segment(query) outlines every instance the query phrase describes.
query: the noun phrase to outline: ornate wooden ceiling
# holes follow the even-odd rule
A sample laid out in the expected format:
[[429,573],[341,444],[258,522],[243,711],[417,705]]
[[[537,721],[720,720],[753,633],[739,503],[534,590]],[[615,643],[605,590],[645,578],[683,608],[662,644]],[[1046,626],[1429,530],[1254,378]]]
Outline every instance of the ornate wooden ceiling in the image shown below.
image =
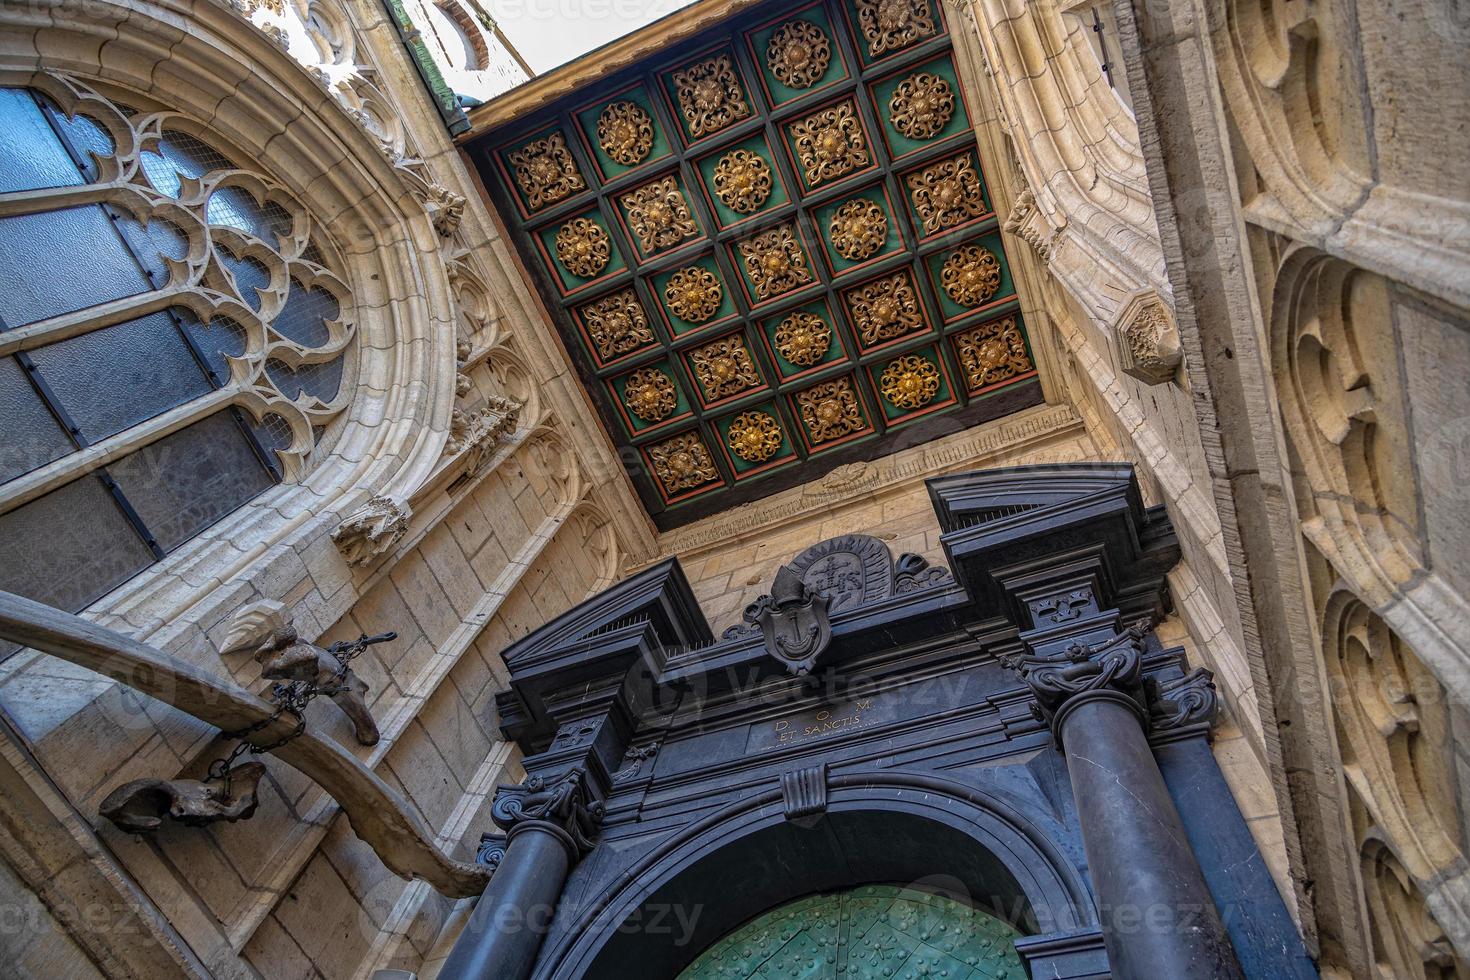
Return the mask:
[[1039,403],[1042,396],[938,0],[834,0],[800,6],[768,3],[467,144],[493,198],[657,524],[664,529],[814,478],[840,463],[875,456]]

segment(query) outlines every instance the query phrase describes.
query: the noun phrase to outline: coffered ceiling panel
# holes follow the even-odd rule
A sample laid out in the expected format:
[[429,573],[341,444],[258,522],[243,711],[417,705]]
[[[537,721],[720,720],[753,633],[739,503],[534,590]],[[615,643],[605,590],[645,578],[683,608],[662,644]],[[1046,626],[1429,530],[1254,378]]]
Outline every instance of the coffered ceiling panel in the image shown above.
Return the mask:
[[940,4],[935,0],[835,0],[798,6],[773,2],[746,12],[710,34],[674,44],[523,119],[482,135],[468,146],[529,270],[656,523],[664,529],[814,478],[839,463],[876,456],[1041,402],[1039,384]]

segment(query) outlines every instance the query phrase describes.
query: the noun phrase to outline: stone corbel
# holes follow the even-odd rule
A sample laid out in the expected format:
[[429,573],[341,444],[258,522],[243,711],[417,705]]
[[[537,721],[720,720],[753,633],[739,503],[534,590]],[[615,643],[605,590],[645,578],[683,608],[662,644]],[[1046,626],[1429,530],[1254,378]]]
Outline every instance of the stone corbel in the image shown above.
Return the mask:
[[1004,231],[1020,238],[1033,248],[1043,263],[1049,261],[1056,243],[1062,232],[1062,228],[1054,227],[1042,212],[1035,195],[1026,180],[1022,167],[1017,162],[1015,169],[1020,189],[1014,200],[1003,224]]
[[452,413],[450,434],[444,448],[444,456],[451,456],[466,455],[466,472],[475,473],[492,454],[500,439],[514,432],[519,422],[520,405],[511,399],[493,395],[484,407],[470,413],[456,408]]
[[1179,333],[1169,306],[1155,290],[1145,287],[1130,295],[1113,322],[1113,332],[1117,342],[1117,352],[1121,369],[1130,376],[1151,385],[1161,384],[1173,380],[1182,361]]
[[407,532],[412,511],[406,503],[387,496],[374,496],[365,504],[346,518],[332,534],[332,539],[350,566],[363,566],[369,564],[392,548]]

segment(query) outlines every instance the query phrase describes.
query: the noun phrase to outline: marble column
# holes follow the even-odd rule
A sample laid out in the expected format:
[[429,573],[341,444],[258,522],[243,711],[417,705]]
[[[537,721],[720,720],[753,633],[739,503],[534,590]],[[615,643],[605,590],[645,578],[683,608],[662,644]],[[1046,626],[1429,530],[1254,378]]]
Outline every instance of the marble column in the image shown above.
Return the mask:
[[440,980],[523,980],[530,976],[571,867],[591,848],[602,813],[601,803],[589,800],[584,772],[576,768],[553,780],[534,775],[518,786],[502,786],[491,809],[494,821],[507,832],[503,852],[487,887],[439,974]]
[[1148,742],[1152,691],[1142,678],[1142,627],[1137,627],[1088,647],[1076,643],[1053,654],[1017,658],[1013,663],[1036,696],[1038,713],[1048,722],[1065,755],[1112,972],[1118,980],[1210,980],[1243,977],[1224,926]]

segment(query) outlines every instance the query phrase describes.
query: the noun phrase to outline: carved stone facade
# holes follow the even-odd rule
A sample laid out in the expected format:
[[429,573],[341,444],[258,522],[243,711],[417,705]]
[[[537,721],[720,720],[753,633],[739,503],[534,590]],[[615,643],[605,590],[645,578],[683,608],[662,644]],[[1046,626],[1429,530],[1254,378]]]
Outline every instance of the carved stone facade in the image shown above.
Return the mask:
[[[94,339],[124,320],[177,307],[222,334],[240,326],[238,350],[193,345],[217,374],[207,393],[0,483],[0,566],[12,570],[15,514],[81,479],[119,483],[119,461],[218,408],[238,413],[281,478],[153,562],[85,607],[85,622],[172,657],[168,684],[139,669],[82,668],[61,645],[0,615],[0,828],[0,891],[27,924],[0,932],[0,956],[16,976],[372,976],[379,970],[435,975],[464,921],[449,897],[474,894],[510,850],[495,829],[552,824],[584,863],[627,814],[606,802],[680,764],[676,750],[574,717],[546,734],[538,770],[507,739],[505,651],[576,605],[674,555],[710,636],[663,636],[675,667],[733,643],[796,691],[850,657],[860,617],[956,590],[928,480],[1025,464],[1134,463],[1143,505],[1165,509],[1179,543],[1155,635],[1178,661],[1147,683],[1161,646],[1080,636],[1030,652],[1039,722],[1022,678],[979,719],[1048,738],[1048,713],[1088,686],[1119,691],[1157,745],[1219,712],[1215,757],[1308,952],[1325,976],[1470,976],[1466,787],[1470,566],[1464,558],[1470,316],[1464,18],[1355,3],[1226,3],[1209,19],[1182,2],[862,0],[807,8],[708,0],[466,112],[454,93],[489,95],[502,38],[472,4],[206,3],[98,3],[0,11],[7,91],[36,91],[74,147],[80,181],[0,193],[0,225],[96,206],[114,228],[183,236],[148,288],[29,324],[6,313],[0,355],[29,394],[47,345]],[[310,650],[393,629],[396,641],[366,650],[291,750],[255,754],[226,782],[204,778],[246,723],[214,712],[270,708],[271,685],[293,680],[239,647],[239,610],[278,607]],[[677,507],[764,479],[796,450],[833,458],[872,435],[874,412],[905,419],[895,451],[655,535],[588,398],[621,401],[632,444]],[[807,760],[764,781],[762,808],[801,830],[838,815],[857,790],[840,768]],[[497,219],[449,133],[516,123],[502,151],[509,205]],[[946,391],[1003,399],[1005,381],[1036,374],[1047,402],[983,425],[926,411]],[[1071,584],[1006,607],[1059,637],[1099,613],[1088,585]],[[532,222],[564,295],[528,288],[500,225]],[[598,362],[597,390],[579,380],[542,307],[560,299]],[[441,14],[465,35],[464,64],[422,62]],[[334,300],[321,337],[291,334],[297,295]],[[997,498],[965,519],[994,532],[1034,506]],[[543,108],[566,96],[588,109],[582,130],[550,126]],[[641,93],[611,81],[636,62],[668,84]],[[919,262],[885,266],[910,212]],[[190,678],[229,690],[211,709],[179,695]],[[952,71],[936,68],[935,37],[953,34]],[[737,324],[726,303],[745,295],[760,308]],[[1064,786],[1062,755],[1030,756]],[[719,417],[689,424],[683,412],[704,403]],[[87,281],[88,255],[74,255],[68,278]],[[809,208],[782,186],[818,188]]]

